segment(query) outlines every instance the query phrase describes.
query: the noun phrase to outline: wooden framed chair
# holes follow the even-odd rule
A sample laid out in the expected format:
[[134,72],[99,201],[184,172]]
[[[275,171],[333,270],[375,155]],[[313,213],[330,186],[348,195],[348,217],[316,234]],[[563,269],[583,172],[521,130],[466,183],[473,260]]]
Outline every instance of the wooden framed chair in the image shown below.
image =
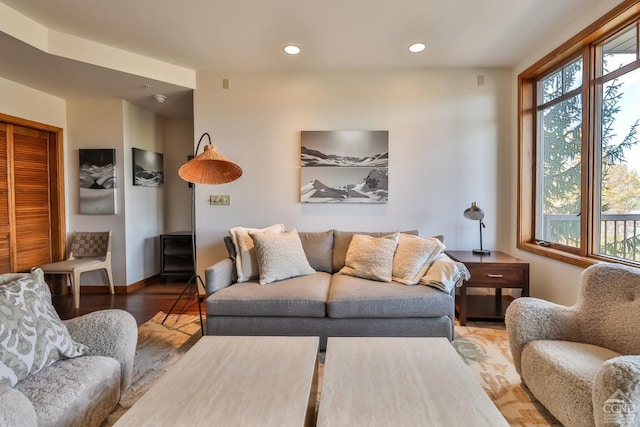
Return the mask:
[[47,264],[39,266],[46,274],[65,274],[70,281],[71,289],[74,299],[75,308],[79,309],[80,291],[80,277],[83,272],[105,269],[107,276],[110,294],[114,294],[114,290],[111,263],[111,253],[110,249],[111,239],[111,231],[101,232],[86,232],[74,231],[70,251],[67,260]]

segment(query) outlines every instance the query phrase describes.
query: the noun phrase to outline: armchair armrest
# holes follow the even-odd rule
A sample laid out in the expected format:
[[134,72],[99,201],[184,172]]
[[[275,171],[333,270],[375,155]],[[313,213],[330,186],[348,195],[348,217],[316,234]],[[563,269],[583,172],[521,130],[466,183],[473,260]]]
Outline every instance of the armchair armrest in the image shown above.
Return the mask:
[[31,402],[27,397],[17,390],[7,386],[0,386],[0,425],[7,427],[36,427],[38,423],[36,412]]
[[233,282],[234,267],[233,262],[230,258],[226,258],[205,269],[205,283],[207,296],[226,287],[231,285]]
[[122,374],[121,379],[121,393],[127,390],[131,382],[138,333],[135,318],[129,313],[123,310],[115,309],[109,309],[90,313],[63,322],[66,326],[73,339],[88,346],[89,350],[87,355],[99,355],[112,357],[120,362]]
[[511,302],[505,314],[505,321],[514,364],[517,372],[521,374],[520,360],[523,348],[527,343],[538,340],[575,340],[578,331],[576,313],[573,308],[560,305],[541,299],[530,297],[520,297]]
[[593,395],[594,420],[596,426],[614,425],[619,426],[640,426],[640,354],[632,356],[620,356],[606,361],[598,373],[594,382]]

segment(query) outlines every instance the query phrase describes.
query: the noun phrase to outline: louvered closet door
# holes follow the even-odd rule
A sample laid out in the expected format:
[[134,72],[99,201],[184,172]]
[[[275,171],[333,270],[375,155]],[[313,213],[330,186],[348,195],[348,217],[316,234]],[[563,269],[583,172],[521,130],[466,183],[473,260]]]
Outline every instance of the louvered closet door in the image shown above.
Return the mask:
[[11,272],[11,235],[10,220],[8,174],[7,151],[7,126],[0,122],[0,273]]
[[16,271],[28,270],[34,266],[50,262],[51,258],[51,229],[49,172],[49,134],[41,131],[15,126],[13,126],[13,165],[14,199],[16,260],[14,267]]

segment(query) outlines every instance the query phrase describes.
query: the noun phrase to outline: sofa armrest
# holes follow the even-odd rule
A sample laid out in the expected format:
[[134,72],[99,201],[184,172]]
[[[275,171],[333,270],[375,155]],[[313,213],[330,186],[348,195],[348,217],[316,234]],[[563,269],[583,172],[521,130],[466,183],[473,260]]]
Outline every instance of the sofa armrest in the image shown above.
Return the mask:
[[230,258],[226,258],[205,269],[205,283],[207,296],[226,287],[231,285],[233,282],[233,277],[234,267],[233,262]]
[[619,426],[640,426],[640,355],[620,356],[609,360],[604,363],[595,379],[592,397],[593,397],[594,419],[596,426],[614,425]]
[[123,310],[115,309],[101,310],[68,320],[63,321],[73,339],[88,346],[89,350],[87,355],[99,355],[112,357],[121,363],[121,394],[127,390],[131,382],[133,366],[138,334],[136,320],[131,314]]
[[541,299],[530,297],[520,297],[511,302],[505,314],[505,320],[512,357],[517,372],[521,375],[521,368],[520,363],[522,350],[527,343],[538,340],[576,340],[578,323],[576,313],[573,308],[560,305]]
[[0,386],[0,426],[9,427],[37,427],[38,422],[35,410],[30,400],[23,394],[17,390],[7,386]]

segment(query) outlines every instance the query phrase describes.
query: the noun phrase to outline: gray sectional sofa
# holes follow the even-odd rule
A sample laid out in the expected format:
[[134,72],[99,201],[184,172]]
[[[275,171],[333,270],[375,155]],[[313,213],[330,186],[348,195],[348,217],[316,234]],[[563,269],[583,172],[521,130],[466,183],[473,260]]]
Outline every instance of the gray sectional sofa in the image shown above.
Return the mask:
[[[263,285],[256,279],[238,283],[234,244],[226,241],[231,257],[220,261],[205,270],[206,292],[206,334],[211,335],[268,335],[319,336],[323,350],[328,336],[435,336],[453,339],[454,323],[454,290],[445,292],[435,287],[421,285],[409,286],[395,281],[387,282],[376,281],[339,273],[345,263],[345,258],[352,238],[356,233],[377,237],[389,235],[383,232],[369,233],[329,230],[324,232],[298,233],[307,259],[315,272]],[[417,236],[416,231],[406,232]]]

